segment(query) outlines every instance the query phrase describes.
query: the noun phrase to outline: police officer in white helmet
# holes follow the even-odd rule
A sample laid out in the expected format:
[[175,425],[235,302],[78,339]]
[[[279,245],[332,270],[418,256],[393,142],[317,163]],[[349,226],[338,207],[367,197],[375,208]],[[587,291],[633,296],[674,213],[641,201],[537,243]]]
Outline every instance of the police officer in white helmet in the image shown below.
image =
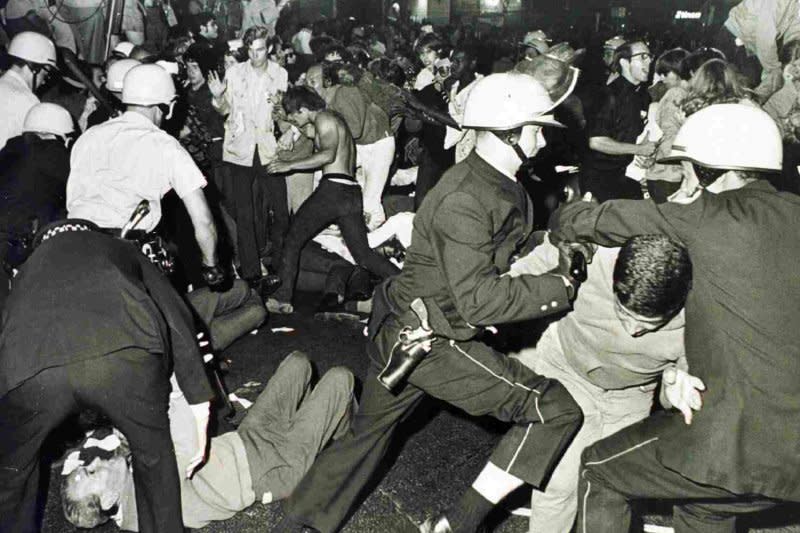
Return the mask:
[[685,348],[688,365],[694,378],[678,375],[670,376],[680,393],[669,400],[680,410],[657,414],[592,445],[583,452],[579,499],[578,532],[609,533],[629,530],[632,503],[639,499],[663,499],[674,503],[674,532],[733,533],[738,515],[770,508],[783,500],[800,501],[800,457],[796,452],[800,436],[800,388],[797,365],[800,354],[800,284],[796,275],[800,243],[795,221],[800,220],[800,197],[776,191],[766,178],[782,169],[782,144],[779,129],[768,115],[755,107],[739,104],[711,105],[690,116],[680,129],[665,162],[681,162],[684,172],[683,194],[669,202],[611,200],[597,207],[584,201],[566,205],[552,217],[551,239],[582,240],[613,247],[639,234],[663,234],[684,245],[691,256],[693,274],[692,287],[686,302]]
[[121,113],[124,109],[122,102],[123,81],[126,75],[132,68],[141,64],[137,59],[124,58],[115,60],[108,68],[106,74],[105,89],[111,95],[107,98],[108,106],[99,104],[93,95],[90,95],[85,104],[83,112],[79,122],[83,130],[101,123]]
[[[512,424],[471,487],[441,516],[420,526],[423,533],[475,532],[491,509],[510,492],[526,483],[540,487],[581,423],[582,412],[561,383],[543,377],[478,340],[485,327],[546,316],[568,310],[578,282],[561,272],[515,278],[502,275],[533,232],[532,203],[515,176],[523,161],[535,155],[543,143],[540,127],[560,125],[549,115],[554,103],[539,81],[522,73],[493,74],[477,82],[466,104],[463,126],[478,130],[475,151],[445,173],[423,201],[415,217],[413,237],[402,272],[379,287],[373,300],[367,349],[372,362],[350,433],[323,452],[287,502],[287,518],[278,531],[300,531],[303,525],[325,533],[337,532],[383,457],[398,423],[409,416],[426,394],[441,399],[473,415],[489,415]],[[383,367],[397,356],[403,328],[418,329],[421,322],[410,306],[417,298],[424,302],[435,337],[428,354],[405,375],[405,383],[387,391],[377,379]]]
[[50,103],[38,103],[29,110],[24,121],[22,134],[11,138],[0,151],[0,268],[0,305],[1,312],[10,288],[9,273],[20,266],[30,252],[30,245],[38,228],[64,217],[66,184],[69,173],[69,147],[74,129],[73,119],[67,110],[60,106]]
[[217,231],[203,189],[207,182],[190,156],[177,140],[160,129],[161,122],[170,117],[175,103],[176,92],[172,77],[159,65],[145,64],[132,67],[123,78],[122,101],[127,110],[121,116],[88,129],[74,146],[71,162],[72,167],[67,187],[67,206],[69,217],[90,220],[102,228],[118,229],[123,227],[141,200],[149,201],[150,212],[136,229],[153,232],[161,218],[161,198],[173,188],[181,199],[192,221],[195,235],[202,257],[202,274],[212,288],[224,282],[224,275],[217,263]]
[[57,69],[56,48],[52,41],[39,33],[31,32],[22,32],[15,36],[10,43],[8,51],[11,61],[11,67],[0,78],[0,148],[4,146],[8,139],[21,133],[24,119],[29,109],[40,101],[35,94],[36,89],[44,83],[48,75]]

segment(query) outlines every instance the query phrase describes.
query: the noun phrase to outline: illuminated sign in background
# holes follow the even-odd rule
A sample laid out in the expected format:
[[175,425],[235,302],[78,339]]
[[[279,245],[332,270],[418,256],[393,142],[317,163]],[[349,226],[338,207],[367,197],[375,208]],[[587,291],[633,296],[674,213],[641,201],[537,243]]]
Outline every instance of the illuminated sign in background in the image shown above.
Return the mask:
[[680,10],[675,13],[675,19],[696,20],[700,19],[702,17],[702,13],[700,12],[686,11]]

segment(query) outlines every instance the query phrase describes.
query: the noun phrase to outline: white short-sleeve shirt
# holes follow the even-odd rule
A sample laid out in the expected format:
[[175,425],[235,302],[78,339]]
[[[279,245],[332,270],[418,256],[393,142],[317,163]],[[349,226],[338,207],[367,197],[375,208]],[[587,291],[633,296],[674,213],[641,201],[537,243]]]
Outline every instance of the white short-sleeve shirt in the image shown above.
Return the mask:
[[101,227],[121,228],[142,199],[150,201],[150,212],[135,229],[152,231],[161,219],[161,198],[173,188],[180,198],[206,185],[206,180],[188,153],[177,140],[162,130],[142,115],[134,112],[126,112],[121,116],[89,129],[76,142],[71,155],[71,170],[67,185],[67,208],[69,217],[87,219]]

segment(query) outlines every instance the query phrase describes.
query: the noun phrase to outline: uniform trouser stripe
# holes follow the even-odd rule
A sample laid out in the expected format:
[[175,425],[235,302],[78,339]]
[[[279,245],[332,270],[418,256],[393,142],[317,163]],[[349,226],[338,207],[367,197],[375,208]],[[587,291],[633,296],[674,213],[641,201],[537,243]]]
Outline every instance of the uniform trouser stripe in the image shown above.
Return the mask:
[[[491,375],[512,387],[518,387],[530,392],[540,395],[540,392],[517,382],[513,382],[495,372],[474,358],[469,354],[458,346],[452,339],[449,344],[482,369]],[[545,423],[543,419],[541,423]]]

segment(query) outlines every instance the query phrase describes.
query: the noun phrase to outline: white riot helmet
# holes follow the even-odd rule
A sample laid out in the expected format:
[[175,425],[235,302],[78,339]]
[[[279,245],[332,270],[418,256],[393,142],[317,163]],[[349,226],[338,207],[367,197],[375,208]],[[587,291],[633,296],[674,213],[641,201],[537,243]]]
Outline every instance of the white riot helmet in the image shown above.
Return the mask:
[[121,59],[112,63],[107,72],[106,88],[110,91],[116,93],[121,93],[123,90],[123,82],[126,75],[131,69],[141,64],[141,62],[134,59],[127,58],[125,59]]
[[752,105],[734,103],[712,105],[692,114],[678,131],[669,154],[658,162],[688,161],[705,168],[721,170],[734,170],[768,172],[782,172],[783,149],[781,134],[773,119],[766,113]]
[[34,32],[26,31],[18,34],[12,39],[8,49],[8,55],[21,59],[29,63],[57,68],[57,62],[56,49],[54,43],[42,34]]
[[489,75],[476,82],[467,99],[462,124],[464,128],[494,131],[508,131],[532,124],[565,127],[560,122],[556,121],[550,113],[555,106],[553,101],[541,83],[529,75],[516,72],[508,72]]
[[133,67],[124,77],[122,95],[122,102],[126,104],[146,106],[152,106],[161,104],[170,105],[176,97],[176,90],[171,75],[163,68],[154,64],[144,64]]
[[56,104],[50,103],[38,103],[31,108],[26,115],[23,125],[23,132],[48,133],[65,137],[74,132],[74,123],[72,117],[66,109]]

